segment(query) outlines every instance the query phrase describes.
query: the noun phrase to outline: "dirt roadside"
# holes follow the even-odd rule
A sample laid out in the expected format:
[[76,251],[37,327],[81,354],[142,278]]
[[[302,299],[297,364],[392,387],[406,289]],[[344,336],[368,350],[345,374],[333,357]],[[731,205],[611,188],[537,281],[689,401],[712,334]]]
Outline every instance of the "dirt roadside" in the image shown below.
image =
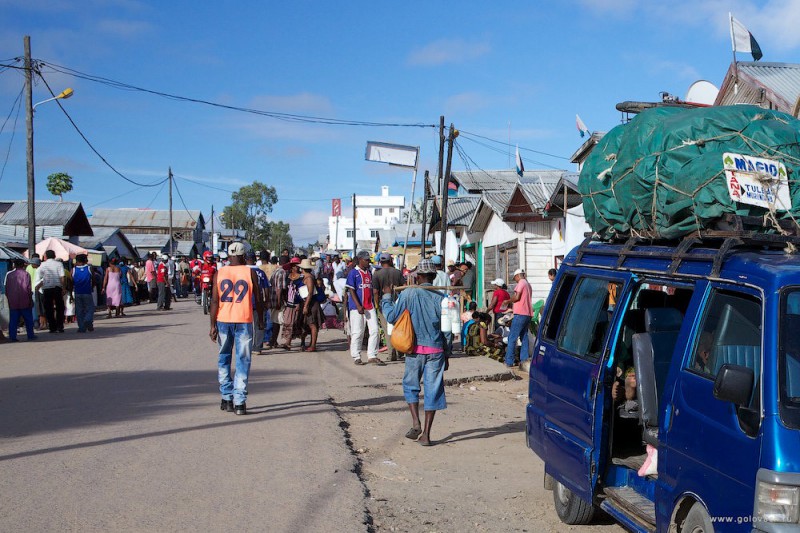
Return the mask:
[[474,381],[446,387],[448,409],[437,413],[432,436],[437,445],[427,448],[403,437],[411,424],[400,383],[351,387],[337,390],[333,400],[347,426],[353,449],[361,461],[361,475],[369,491],[367,506],[374,531],[525,531],[548,532],[575,531],[616,533],[624,530],[607,519],[591,526],[571,527],[560,522],[553,508],[552,493],[542,488],[543,464],[525,445],[525,407],[527,399],[527,379],[520,376],[514,381]]

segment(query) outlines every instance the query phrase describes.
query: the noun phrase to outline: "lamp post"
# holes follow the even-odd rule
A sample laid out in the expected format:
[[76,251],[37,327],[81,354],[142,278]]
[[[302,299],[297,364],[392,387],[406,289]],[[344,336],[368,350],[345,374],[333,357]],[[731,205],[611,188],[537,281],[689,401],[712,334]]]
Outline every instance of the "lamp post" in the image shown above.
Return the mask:
[[74,92],[70,87],[53,97],[32,105],[32,85],[33,67],[30,50],[30,36],[24,36],[24,65],[25,75],[27,142],[27,191],[28,213],[28,256],[31,257],[35,252],[35,234],[36,230],[35,215],[35,189],[33,147],[33,116],[35,107],[43,103],[59,99],[66,99],[72,96]]

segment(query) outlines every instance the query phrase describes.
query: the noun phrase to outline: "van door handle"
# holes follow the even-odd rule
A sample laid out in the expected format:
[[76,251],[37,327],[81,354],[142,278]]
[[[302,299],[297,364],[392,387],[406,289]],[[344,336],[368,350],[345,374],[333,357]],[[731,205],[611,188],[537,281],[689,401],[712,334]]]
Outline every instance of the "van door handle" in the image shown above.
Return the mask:
[[668,404],[665,415],[665,431],[669,431],[670,430],[673,419],[673,415],[674,411],[673,406],[672,404]]

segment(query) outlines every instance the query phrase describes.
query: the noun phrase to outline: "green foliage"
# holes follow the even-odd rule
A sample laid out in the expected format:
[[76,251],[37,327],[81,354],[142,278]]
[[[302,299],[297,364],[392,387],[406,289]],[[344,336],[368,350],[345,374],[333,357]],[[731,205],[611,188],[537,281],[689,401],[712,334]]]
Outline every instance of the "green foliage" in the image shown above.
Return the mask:
[[48,191],[55,196],[59,196],[61,202],[63,199],[63,195],[73,190],[73,178],[69,175],[60,171],[59,173],[54,173],[48,176],[46,186]]
[[292,248],[292,241],[289,232],[289,225],[280,221],[272,222],[267,220],[267,216],[271,211],[278,198],[274,187],[268,186],[256,180],[250,185],[244,186],[232,194],[232,204],[224,208],[223,218],[227,227],[245,230],[247,239],[255,249],[259,250],[264,248],[272,250],[285,247]]

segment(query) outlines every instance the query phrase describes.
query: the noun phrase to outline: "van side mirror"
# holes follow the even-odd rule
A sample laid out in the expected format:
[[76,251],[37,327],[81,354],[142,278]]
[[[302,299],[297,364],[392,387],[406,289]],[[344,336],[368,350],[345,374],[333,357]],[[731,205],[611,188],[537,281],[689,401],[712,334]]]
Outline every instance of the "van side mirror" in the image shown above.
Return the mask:
[[715,380],[713,391],[714,397],[725,402],[730,402],[737,406],[743,406],[749,404],[752,392],[754,381],[754,370],[748,367],[726,363],[722,365]]

